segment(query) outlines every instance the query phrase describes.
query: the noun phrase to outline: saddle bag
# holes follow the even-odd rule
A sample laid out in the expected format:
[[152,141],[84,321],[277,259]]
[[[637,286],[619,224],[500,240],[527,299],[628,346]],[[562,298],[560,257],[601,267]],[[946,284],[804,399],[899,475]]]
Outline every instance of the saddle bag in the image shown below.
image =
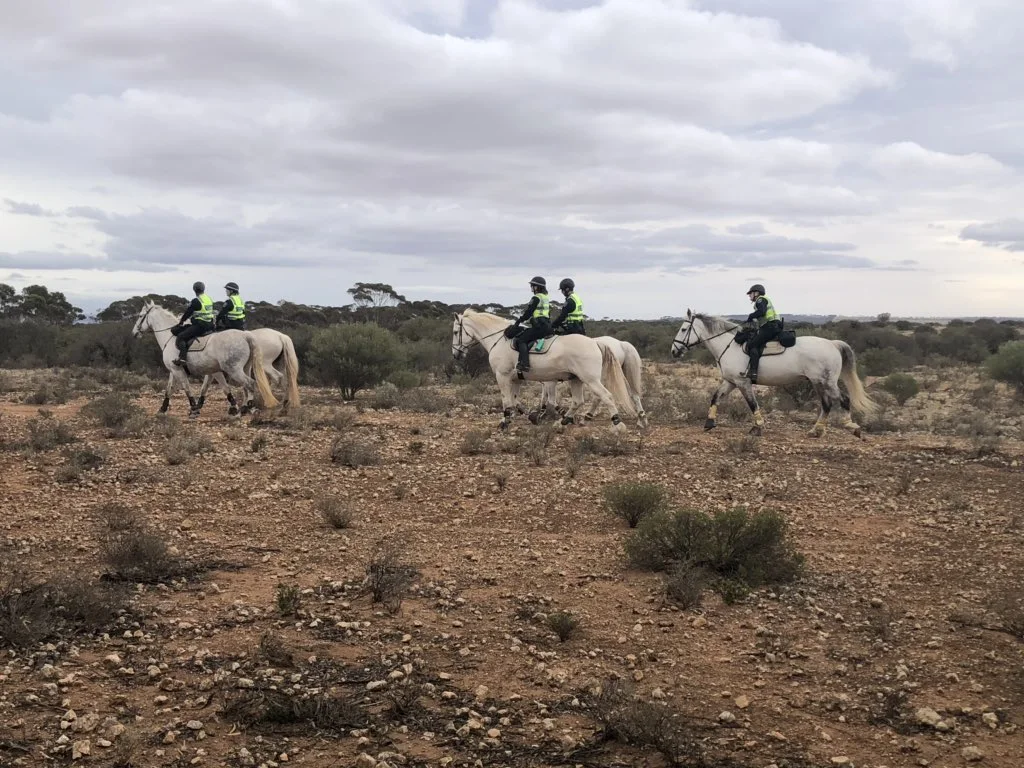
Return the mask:
[[794,331],[790,330],[783,330],[778,335],[777,339],[782,347],[786,348],[793,347],[796,342],[796,335]]

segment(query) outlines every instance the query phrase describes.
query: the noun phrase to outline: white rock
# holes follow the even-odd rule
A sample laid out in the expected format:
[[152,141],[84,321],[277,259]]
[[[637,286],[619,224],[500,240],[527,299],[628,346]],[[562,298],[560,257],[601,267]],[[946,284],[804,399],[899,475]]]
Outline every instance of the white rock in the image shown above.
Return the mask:
[[736,718],[734,714],[728,711],[722,711],[718,716],[718,721],[724,724],[732,724],[736,722]]

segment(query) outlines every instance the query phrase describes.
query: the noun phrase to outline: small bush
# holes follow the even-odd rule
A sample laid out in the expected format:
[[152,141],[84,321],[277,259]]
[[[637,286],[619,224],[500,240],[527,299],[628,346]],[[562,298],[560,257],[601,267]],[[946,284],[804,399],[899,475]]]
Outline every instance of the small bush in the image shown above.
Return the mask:
[[500,470],[494,473],[493,478],[496,486],[499,492],[504,492],[505,489],[510,478],[510,474],[504,470]]
[[229,696],[223,708],[224,717],[227,721],[253,727],[263,726],[304,725],[335,734],[347,733],[350,729],[366,727],[367,718],[357,699],[342,695],[318,694],[305,697],[268,688],[241,692]]
[[596,436],[585,436],[577,438],[574,450],[583,455],[618,456],[630,454],[630,447],[628,441],[619,434],[606,434]]
[[165,454],[168,464],[175,466],[187,463],[192,457],[201,456],[213,450],[212,442],[205,435],[187,434],[172,438],[166,447]]
[[740,437],[730,438],[725,442],[726,450],[730,453],[740,455],[758,455],[760,451],[760,442],[756,437],[749,435],[745,435]]
[[369,465],[376,465],[380,463],[380,457],[375,447],[367,442],[348,436],[339,436],[332,442],[330,450],[330,458],[333,463],[343,466],[353,468]]
[[544,466],[548,459],[548,450],[553,437],[553,430],[549,427],[539,427],[532,431],[528,435],[520,444],[519,450],[526,459],[535,466]]
[[398,407],[403,397],[398,387],[388,381],[379,386],[374,390],[371,405],[374,409],[383,410],[393,409]]
[[460,452],[464,455],[472,456],[489,453],[488,441],[490,436],[489,432],[482,430],[472,430],[465,435],[460,447]]
[[111,430],[114,435],[131,434],[140,434],[145,427],[147,419],[144,411],[127,395],[123,393],[114,393],[92,400],[83,407],[81,411],[82,415]]
[[258,650],[258,655],[275,667],[289,667],[293,665],[294,661],[294,655],[288,649],[283,641],[277,636],[269,632],[262,634]]
[[628,482],[605,486],[604,495],[606,508],[614,515],[626,521],[630,528],[635,528],[645,518],[663,510],[667,502],[666,490],[659,484]]
[[371,595],[372,602],[382,604],[392,613],[397,612],[405,595],[417,574],[416,568],[403,563],[404,549],[399,543],[393,540],[383,540],[376,545],[366,569],[367,576],[366,583]]
[[704,591],[708,585],[708,574],[703,569],[684,564],[675,568],[670,572],[665,581],[665,589],[667,598],[678,605],[684,610],[699,607],[702,601]]
[[82,574],[60,576],[53,581],[33,582],[26,577],[23,571],[13,568],[13,563],[7,563],[0,574],[0,648],[8,647],[25,648],[54,637],[96,631],[110,626],[127,605],[127,596],[123,590],[113,585],[92,583]]
[[623,682],[616,680],[607,680],[585,697],[586,703],[595,719],[603,726],[605,737],[642,748],[649,748],[659,752],[669,766],[696,765],[705,765],[697,728],[684,717],[665,706],[638,700]]
[[263,434],[259,434],[252,439],[250,446],[250,451],[255,454],[262,453],[266,448],[269,442],[267,436]]
[[70,426],[56,419],[48,411],[40,411],[40,416],[29,421],[27,425],[28,429],[28,442],[32,450],[40,452],[48,451],[62,445],[66,445],[74,442],[77,438]]
[[66,380],[61,379],[55,382],[45,382],[41,384],[31,393],[24,397],[23,403],[33,405],[62,404],[67,403],[71,397],[71,392]]
[[1015,388],[1019,395],[1024,395],[1024,341],[1010,341],[999,347],[997,352],[986,360],[985,367],[988,375]]
[[136,583],[161,583],[182,573],[182,564],[172,553],[165,539],[160,533],[150,530],[141,516],[132,513],[119,505],[112,504],[100,509],[104,516],[100,538],[103,555],[114,576],[121,580]]
[[89,447],[85,446],[68,453],[67,460],[65,464],[56,471],[55,476],[59,482],[70,482],[80,479],[83,472],[92,471],[103,465],[106,459],[105,455]]
[[904,405],[906,401],[917,395],[920,391],[920,387],[916,379],[912,375],[901,373],[892,373],[883,381],[881,385],[883,389],[892,395],[900,406]]
[[710,514],[694,510],[662,511],[644,518],[625,543],[627,556],[634,566],[647,570],[664,571],[677,567],[700,567],[725,579],[740,580],[753,587],[769,583],[788,582],[798,577],[803,567],[803,557],[795,551],[788,535],[785,518],[779,513],[767,510],[751,514],[743,508],[735,508]]
[[414,389],[423,385],[423,376],[413,371],[405,370],[397,370],[388,378],[388,382],[399,390],[405,391]]
[[281,583],[277,585],[276,598],[276,604],[279,614],[283,616],[293,616],[297,614],[301,606],[301,591],[300,586]]
[[558,637],[560,642],[565,642],[578,634],[581,626],[580,619],[571,613],[563,611],[558,611],[548,615],[546,623],[549,629]]
[[314,507],[317,512],[329,526],[335,529],[345,529],[351,526],[353,519],[353,510],[349,503],[336,496],[323,496],[316,500]]

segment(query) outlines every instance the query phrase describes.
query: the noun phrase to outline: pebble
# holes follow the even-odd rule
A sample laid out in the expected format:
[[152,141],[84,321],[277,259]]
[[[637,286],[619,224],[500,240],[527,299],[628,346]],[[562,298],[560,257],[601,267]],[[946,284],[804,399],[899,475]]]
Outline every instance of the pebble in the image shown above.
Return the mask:
[[962,757],[968,762],[977,762],[984,759],[984,753],[978,748],[973,746],[969,746],[964,748],[961,752]]
[[734,701],[736,707],[742,710],[748,708],[750,704],[749,698],[745,695],[739,695]]
[[373,691],[381,689],[387,687],[387,682],[383,680],[370,681],[372,682],[367,683],[366,688],[367,691]]
[[196,720],[191,720],[187,722],[186,726],[189,730],[198,731],[203,729],[203,722]]
[[941,721],[941,718],[935,710],[926,707],[922,707],[915,711],[915,718],[920,724],[937,727]]
[[365,753],[362,753],[357,756],[354,764],[356,768],[374,768],[377,764],[376,759],[370,755]]
[[728,711],[722,711],[718,716],[718,721],[724,724],[732,724],[736,722],[736,718],[734,714]]

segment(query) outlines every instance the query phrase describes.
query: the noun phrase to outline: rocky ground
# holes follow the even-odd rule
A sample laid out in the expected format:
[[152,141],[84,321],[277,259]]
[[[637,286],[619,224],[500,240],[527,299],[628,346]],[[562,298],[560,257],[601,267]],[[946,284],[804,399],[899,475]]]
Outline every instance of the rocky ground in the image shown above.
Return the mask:
[[[115,428],[81,407],[109,386],[53,406],[21,403],[31,386],[11,384],[0,409],[1,607],[7,627],[33,584],[58,582],[128,590],[104,626],[67,618],[74,599],[96,617],[105,609],[67,591],[49,607],[63,617],[43,639],[0,650],[0,765],[616,766],[902,766],[1024,766],[1024,608],[1021,604],[1024,450],[1011,404],[986,438],[952,427],[946,435],[909,417],[859,441],[836,427],[821,441],[807,438],[812,412],[771,410],[765,438],[748,440],[742,408],[723,411],[721,428],[706,434],[697,427],[710,379],[664,369],[655,380],[651,429],[608,441],[604,422],[560,431],[519,422],[508,436],[494,433],[493,393],[482,387],[469,405],[458,405],[468,390],[451,387],[399,396],[396,410],[342,406],[331,392],[308,389],[302,414],[268,420],[230,420],[214,398],[198,422],[133,417]],[[808,565],[800,581],[757,591],[730,605],[709,591],[700,606],[685,610],[667,598],[660,575],[629,569],[622,551],[629,527],[604,509],[603,487],[623,480],[661,483],[677,506],[711,510],[740,505],[783,512]],[[149,561],[165,578],[120,579],[108,552],[136,528],[155,540]],[[40,436],[55,420],[67,426],[76,441],[54,446]],[[156,411],[160,395],[133,390],[148,415]],[[970,400],[938,382],[931,395]],[[555,624],[559,612],[569,612],[577,626]]]

